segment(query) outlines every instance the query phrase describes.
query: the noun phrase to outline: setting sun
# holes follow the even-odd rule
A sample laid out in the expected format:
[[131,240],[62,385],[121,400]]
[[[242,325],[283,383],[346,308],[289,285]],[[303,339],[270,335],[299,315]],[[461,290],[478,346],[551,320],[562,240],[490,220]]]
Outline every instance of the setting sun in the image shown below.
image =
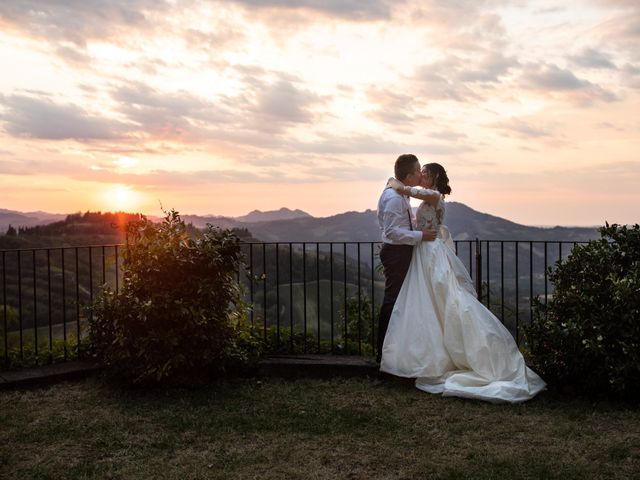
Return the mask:
[[120,184],[113,186],[104,193],[105,200],[108,210],[115,210],[133,212],[139,205],[139,194],[128,186]]

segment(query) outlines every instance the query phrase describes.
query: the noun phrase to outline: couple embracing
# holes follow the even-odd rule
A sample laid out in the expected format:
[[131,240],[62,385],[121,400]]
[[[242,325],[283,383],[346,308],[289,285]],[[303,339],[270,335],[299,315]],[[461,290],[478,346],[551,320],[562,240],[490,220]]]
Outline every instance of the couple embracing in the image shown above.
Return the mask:
[[[377,358],[381,371],[402,377],[415,378],[415,387],[429,393],[479,399],[492,402],[520,402],[530,399],[545,388],[546,384],[539,376],[525,365],[524,359],[509,331],[477,298],[473,284],[466,269],[455,253],[451,236],[444,225],[445,207],[444,197],[451,192],[445,168],[436,163],[428,163],[421,169],[417,156],[405,153],[396,160],[394,170],[395,177],[390,179],[379,200],[378,214],[383,244],[379,253],[385,276],[385,291],[379,319]],[[414,218],[408,197],[422,200]]]

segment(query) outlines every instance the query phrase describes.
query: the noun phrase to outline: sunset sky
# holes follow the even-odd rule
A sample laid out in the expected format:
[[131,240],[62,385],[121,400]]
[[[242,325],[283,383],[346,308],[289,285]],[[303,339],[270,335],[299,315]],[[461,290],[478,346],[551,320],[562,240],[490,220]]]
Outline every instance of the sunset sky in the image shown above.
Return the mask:
[[298,208],[317,216],[372,209],[399,153],[415,153],[422,162],[439,162],[448,170],[453,192],[450,199],[491,214],[530,225],[590,225],[640,222],[640,0],[362,0],[76,0],[0,1],[0,209],[57,212],[127,210],[159,215],[161,205],[188,214],[242,215],[254,209]]

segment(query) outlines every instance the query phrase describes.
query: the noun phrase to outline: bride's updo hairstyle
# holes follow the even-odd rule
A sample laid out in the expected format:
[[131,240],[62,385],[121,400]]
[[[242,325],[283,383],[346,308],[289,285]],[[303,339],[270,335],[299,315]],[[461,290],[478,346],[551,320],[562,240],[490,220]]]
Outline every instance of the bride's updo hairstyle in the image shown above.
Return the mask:
[[440,164],[436,163],[427,163],[422,168],[423,172],[427,171],[433,179],[435,189],[440,192],[443,196],[451,193],[451,188],[449,185],[449,179],[447,175],[446,170]]

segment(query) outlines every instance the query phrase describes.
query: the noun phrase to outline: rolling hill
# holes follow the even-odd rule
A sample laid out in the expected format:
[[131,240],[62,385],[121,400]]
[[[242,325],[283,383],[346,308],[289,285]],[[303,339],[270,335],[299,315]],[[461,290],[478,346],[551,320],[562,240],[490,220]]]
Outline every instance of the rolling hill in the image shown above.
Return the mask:
[[[266,242],[352,242],[356,241],[375,242],[380,240],[380,233],[375,210],[368,210],[361,212],[352,211],[326,217],[314,217],[300,210],[291,210],[284,208],[279,210],[263,212],[256,210],[242,217],[182,215],[183,220],[198,228],[203,228],[208,224],[230,229],[247,229],[253,237]],[[448,202],[447,207],[446,222],[456,240],[466,240],[475,238],[497,240],[556,240],[585,241],[598,237],[597,228],[579,227],[562,227],[544,228],[519,224],[490,214],[479,212],[462,203]],[[5,231],[8,225],[30,227],[61,221],[65,216],[40,212],[24,213],[0,209],[0,232]]]
[[4,233],[8,228],[10,224],[17,229],[19,227],[29,227],[46,224],[64,219],[67,216],[63,214],[53,214],[41,211],[31,212],[22,212],[4,209],[0,208],[0,233]]
[[[327,217],[318,218],[309,216],[287,219],[252,222],[238,222],[237,219],[226,217],[204,217],[186,216],[182,218],[198,227],[203,227],[207,222],[222,228],[246,228],[258,239],[269,242],[329,242],[360,241],[367,242],[380,240],[380,231],[375,210],[368,210],[364,212],[347,212]],[[580,227],[562,227],[544,228],[519,224],[499,217],[477,211],[461,203],[448,202],[446,222],[456,240],[480,239],[531,240],[558,240],[585,241],[598,237],[596,228]]]

